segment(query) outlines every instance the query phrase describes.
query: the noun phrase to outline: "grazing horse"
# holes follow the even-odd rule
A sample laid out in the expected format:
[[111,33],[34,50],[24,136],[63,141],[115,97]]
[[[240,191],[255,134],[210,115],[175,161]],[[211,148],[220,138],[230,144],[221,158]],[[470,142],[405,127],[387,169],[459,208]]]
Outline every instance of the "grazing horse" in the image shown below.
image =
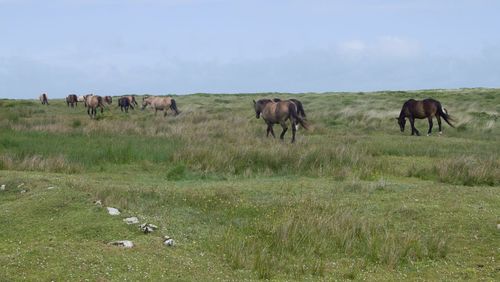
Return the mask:
[[[125,98],[129,100],[129,104],[132,106],[134,105],[138,106],[138,104],[135,99],[135,96],[131,95],[126,95],[128,96],[122,96],[122,98]],[[131,107],[132,109],[134,108],[132,107]]]
[[295,142],[295,137],[298,123],[306,129],[308,129],[308,126],[304,119],[298,115],[297,106],[294,102],[288,100],[284,101],[278,101],[276,102],[270,99],[262,99],[257,101],[257,103],[254,99],[254,107],[256,115],[256,119],[262,117],[267,125],[267,135],[268,137],[270,132],[272,136],[275,137],[273,129],[273,125],[279,123],[282,127],[283,131],[280,135],[280,139],[283,140],[285,134],[288,129],[286,121],[290,119],[292,130],[292,138],[291,143]]
[[122,113],[125,110],[126,113],[128,113],[128,109],[129,107],[133,109],[135,108],[130,104],[129,98],[128,100],[126,97],[122,97],[118,99],[118,105],[121,109]]
[[168,115],[167,114],[167,109],[171,108],[170,109],[175,112],[175,115],[178,115],[180,113],[177,108],[176,102],[173,98],[169,97],[156,97],[152,96],[152,97],[143,98],[142,106],[142,110],[143,110],[149,105],[154,108],[155,112],[155,116],[158,110],[163,110],[164,112],[164,116]]
[[105,95],[104,100],[108,105],[111,104],[112,104],[112,97],[110,96],[106,96]]
[[82,96],[83,98],[84,106],[87,107],[87,102],[88,98],[93,96],[95,95],[91,93],[91,94],[84,95]]
[[49,105],[48,101],[48,97],[46,93],[43,93],[43,94],[39,96],[39,100],[40,100],[42,104]]
[[77,107],[78,100],[77,95],[73,94],[71,94],[66,97],[67,106],[69,107],[71,105],[72,109],[76,104]]
[[85,98],[85,103],[87,107],[87,111],[88,115],[92,118],[96,118],[97,109],[99,106],[101,110],[101,114],[102,114],[104,109],[103,100],[101,96],[95,95],[86,95]]
[[[291,101],[295,103],[297,107],[297,111],[298,115],[302,117],[302,118],[306,118],[306,115],[302,104],[299,100],[295,99],[291,98],[293,99],[288,99],[288,101]],[[276,102],[278,102],[282,100],[279,98],[274,98],[273,101]]]
[[427,118],[429,123],[428,136],[432,133],[433,122],[431,118],[436,117],[439,128],[439,134],[442,134],[441,121],[441,116],[451,127],[455,127],[449,122],[452,121],[445,108],[443,108],[440,102],[436,100],[432,99],[417,100],[411,99],[404,103],[399,116],[397,119],[400,127],[401,132],[403,132],[405,127],[407,117],[409,119],[412,130],[412,135],[416,134],[417,136],[420,135],[419,131],[415,128],[414,123],[415,119],[422,119]]

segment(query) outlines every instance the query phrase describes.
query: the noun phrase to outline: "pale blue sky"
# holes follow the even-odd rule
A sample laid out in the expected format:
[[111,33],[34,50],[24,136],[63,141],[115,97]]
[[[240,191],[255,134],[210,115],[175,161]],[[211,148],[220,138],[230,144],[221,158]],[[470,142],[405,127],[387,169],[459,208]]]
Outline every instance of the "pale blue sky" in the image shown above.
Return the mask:
[[229,93],[277,91],[286,92],[360,91],[472,87],[500,87],[500,1],[473,0],[414,1],[376,0],[352,1],[276,0],[142,0],[0,0],[0,98],[33,98],[46,91],[50,97],[63,97],[70,93],[84,94],[119,95],[124,93],[183,94],[198,92]]

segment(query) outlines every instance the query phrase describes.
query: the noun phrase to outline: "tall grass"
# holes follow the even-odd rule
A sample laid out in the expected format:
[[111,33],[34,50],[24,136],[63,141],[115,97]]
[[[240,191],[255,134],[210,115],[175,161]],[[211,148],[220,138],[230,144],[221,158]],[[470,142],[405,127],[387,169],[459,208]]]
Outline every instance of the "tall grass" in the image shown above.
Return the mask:
[[[0,155],[11,164],[3,164],[4,169],[23,169],[24,159],[34,158],[63,159],[71,166],[78,167],[75,171],[106,170],[108,165],[136,165],[139,170],[159,169],[171,172],[170,178],[187,178],[197,175],[218,175],[222,177],[251,177],[281,175],[299,175],[317,177],[333,177],[337,179],[377,179],[382,176],[413,177],[436,180],[448,183],[472,185],[495,185],[499,183],[498,162],[491,161],[499,158],[500,130],[497,119],[500,111],[498,90],[477,89],[473,90],[360,93],[310,94],[295,95],[303,101],[312,128],[308,131],[300,128],[297,134],[297,144],[290,145],[290,133],[286,134],[285,142],[265,137],[265,124],[254,116],[251,100],[266,97],[286,98],[291,95],[276,93],[251,95],[191,95],[177,97],[182,114],[176,117],[155,116],[151,111],[131,111],[126,115],[112,106],[97,120],[90,120],[82,108],[70,109],[57,99],[48,108],[33,102],[3,101],[5,111],[0,114]],[[401,134],[394,119],[405,99],[433,97],[441,101],[455,119],[457,131],[444,124],[444,136],[410,137],[408,132]],[[424,132],[428,122],[420,119],[416,126]],[[58,167],[45,166],[44,170],[62,171]],[[281,126],[275,125],[275,131],[279,134]],[[27,170],[39,167],[26,165]],[[424,160],[421,164],[411,160]]]

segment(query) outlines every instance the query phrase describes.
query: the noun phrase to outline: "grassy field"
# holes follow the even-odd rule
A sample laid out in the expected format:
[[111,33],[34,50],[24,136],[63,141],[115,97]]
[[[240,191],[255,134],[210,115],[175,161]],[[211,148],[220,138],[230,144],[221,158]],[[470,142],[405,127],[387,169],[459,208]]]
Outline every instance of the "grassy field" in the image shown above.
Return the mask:
[[[151,110],[122,113],[114,104],[95,120],[90,120],[81,104],[75,109],[68,108],[62,100],[51,100],[50,106],[43,106],[36,100],[0,100],[0,184],[6,187],[0,194],[0,280],[100,280],[284,280],[500,280],[500,167],[500,89],[461,89],[402,92],[297,94],[292,96],[303,102],[311,130],[298,129],[296,144],[290,144],[290,131],[284,141],[265,137],[266,124],[254,117],[252,98],[293,97],[285,93],[226,95],[199,94],[175,97],[181,114],[177,116],[155,116]],[[438,98],[455,120],[456,130],[444,124],[443,136],[438,135],[436,122],[433,136],[411,137],[409,128],[402,134],[395,119],[403,102],[410,98],[428,98]],[[126,216],[137,216],[142,221],[158,225],[160,230],[144,235],[137,227],[121,222]],[[107,245],[112,240],[132,240],[136,246],[128,250]],[[123,215],[115,217],[108,215],[105,208],[94,205],[96,200],[121,210]],[[164,234],[173,237],[177,245],[169,248],[161,244]],[[416,126],[424,134],[427,130],[427,120],[418,120]]]

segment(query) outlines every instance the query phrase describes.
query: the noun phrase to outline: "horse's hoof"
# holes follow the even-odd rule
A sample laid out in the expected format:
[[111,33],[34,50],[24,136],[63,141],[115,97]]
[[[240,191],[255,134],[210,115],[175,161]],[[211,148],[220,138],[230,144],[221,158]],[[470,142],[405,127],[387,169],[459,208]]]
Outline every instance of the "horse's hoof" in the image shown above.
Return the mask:
[[441,132],[440,130],[439,135],[442,135],[442,131]]
[[427,136],[431,136],[432,135],[428,133]]

